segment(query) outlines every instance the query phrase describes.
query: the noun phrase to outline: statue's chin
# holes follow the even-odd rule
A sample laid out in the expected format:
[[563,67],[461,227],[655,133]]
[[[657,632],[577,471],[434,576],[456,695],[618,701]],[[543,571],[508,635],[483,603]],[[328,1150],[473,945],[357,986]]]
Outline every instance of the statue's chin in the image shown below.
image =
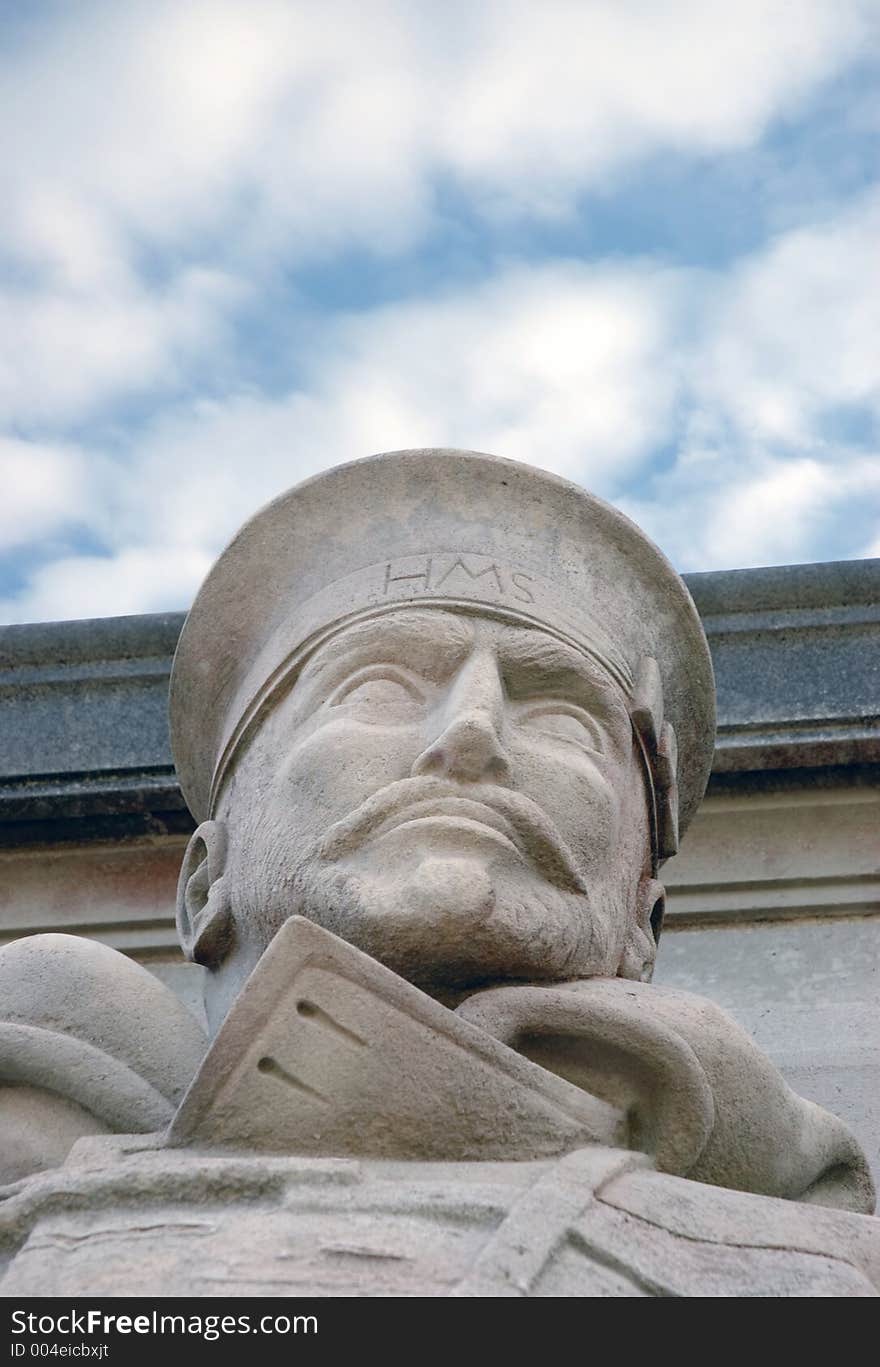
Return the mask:
[[504,860],[494,863],[470,855],[437,853],[411,862],[407,868],[391,865],[381,873],[347,879],[344,898],[322,909],[319,899],[303,912],[405,977],[429,990],[464,989],[474,984],[504,980],[551,980],[613,970],[595,958],[604,938],[597,934],[588,898],[561,891],[539,878],[510,877]]

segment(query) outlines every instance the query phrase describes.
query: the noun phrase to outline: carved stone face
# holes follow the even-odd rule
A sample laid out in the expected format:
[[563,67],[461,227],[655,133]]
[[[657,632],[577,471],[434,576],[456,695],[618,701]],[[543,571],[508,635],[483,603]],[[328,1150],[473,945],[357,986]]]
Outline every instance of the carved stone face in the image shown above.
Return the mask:
[[237,764],[217,813],[229,830],[225,883],[235,919],[240,963],[251,964],[290,914],[307,915],[421,985],[442,993],[497,979],[558,979],[619,972],[623,953],[637,935],[642,958],[651,957],[638,895],[649,860],[644,780],[624,696],[598,666],[548,633],[470,613],[406,608],[352,625],[316,652],[291,691],[278,702]]

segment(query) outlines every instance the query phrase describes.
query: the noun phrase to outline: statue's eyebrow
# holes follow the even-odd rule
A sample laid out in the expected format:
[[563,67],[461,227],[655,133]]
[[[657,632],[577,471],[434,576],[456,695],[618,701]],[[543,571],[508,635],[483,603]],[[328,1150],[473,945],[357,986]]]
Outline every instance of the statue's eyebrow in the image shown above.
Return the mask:
[[322,688],[366,665],[387,663],[399,665],[412,670],[433,682],[441,683],[457,670],[471,649],[474,637],[472,624],[449,613],[404,610],[356,623],[326,643],[303,670],[298,686]]
[[619,687],[595,664],[585,655],[544,633],[523,628],[516,628],[505,633],[498,646],[498,659],[507,692],[513,699],[552,694],[566,697],[587,706],[627,715],[626,703]]

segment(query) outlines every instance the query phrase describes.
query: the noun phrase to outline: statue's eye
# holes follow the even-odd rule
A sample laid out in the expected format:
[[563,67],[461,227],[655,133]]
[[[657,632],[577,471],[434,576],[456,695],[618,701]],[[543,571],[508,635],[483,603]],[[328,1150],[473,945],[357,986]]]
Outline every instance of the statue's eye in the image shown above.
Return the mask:
[[330,707],[343,706],[356,717],[392,723],[405,721],[420,715],[424,702],[424,697],[416,685],[401,672],[384,666],[359,671],[338,688],[328,701]]
[[604,750],[602,728],[590,714],[573,704],[553,701],[542,705],[531,705],[521,716],[520,721],[530,729],[556,740],[573,743],[592,751]]

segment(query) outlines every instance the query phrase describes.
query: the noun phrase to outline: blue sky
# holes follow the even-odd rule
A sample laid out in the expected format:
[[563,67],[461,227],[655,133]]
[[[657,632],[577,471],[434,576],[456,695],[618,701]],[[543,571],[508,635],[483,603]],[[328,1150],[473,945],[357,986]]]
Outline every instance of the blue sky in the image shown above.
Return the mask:
[[544,0],[339,3],[335,0],[121,0],[0,6],[0,126],[4,213],[0,222],[0,621],[14,622],[186,608],[213,559],[246,516],[279,491],[336,462],[404,446],[457,445],[529,461],[580,482],[633,515],[684,571],[880,555],[880,337],[878,140],[880,4],[872,0]]

